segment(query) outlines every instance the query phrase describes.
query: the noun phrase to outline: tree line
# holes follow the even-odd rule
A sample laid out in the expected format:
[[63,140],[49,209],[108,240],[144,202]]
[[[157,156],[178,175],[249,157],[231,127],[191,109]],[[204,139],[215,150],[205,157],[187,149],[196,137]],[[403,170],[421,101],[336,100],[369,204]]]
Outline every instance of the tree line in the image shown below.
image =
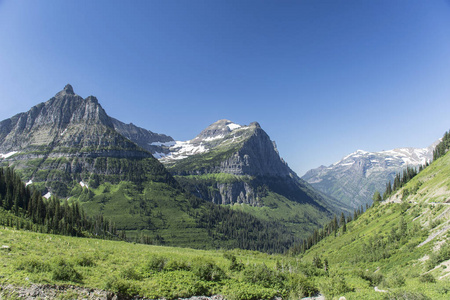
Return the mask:
[[20,176],[11,168],[0,168],[0,207],[11,214],[3,214],[1,221],[1,225],[8,226],[16,226],[18,229],[23,228],[33,231],[74,236],[92,236],[110,239],[116,239],[125,238],[124,232],[119,233],[114,224],[102,216],[88,217],[76,201],[70,205],[67,200],[62,201],[53,196],[48,199],[43,198],[40,192],[32,188],[25,185],[21,180]]
[[[353,221],[358,219],[364,212],[364,208],[361,204],[361,207],[357,209],[354,209],[353,218],[351,214],[347,216],[342,212],[338,222],[338,215],[334,215],[333,219],[328,223],[319,229],[315,229],[313,233],[307,238],[303,240],[299,243],[289,249],[288,254],[295,255],[302,254],[325,238],[331,235],[337,236],[339,234],[344,234],[347,230],[347,224]],[[366,209],[368,209],[369,205],[366,205]]]

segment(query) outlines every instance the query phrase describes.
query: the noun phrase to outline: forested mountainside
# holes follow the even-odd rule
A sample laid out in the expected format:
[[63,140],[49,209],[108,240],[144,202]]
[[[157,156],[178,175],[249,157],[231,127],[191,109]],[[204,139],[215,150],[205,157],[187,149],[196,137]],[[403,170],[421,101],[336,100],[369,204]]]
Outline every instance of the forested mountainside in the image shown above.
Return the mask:
[[301,233],[306,227],[310,231],[332,217],[333,213],[339,213],[344,210],[348,212],[349,208],[343,204],[315,190],[307,183],[298,177],[280,156],[275,144],[256,121],[248,125],[240,125],[227,120],[219,120],[209,126],[193,139],[185,142],[177,142],[169,148],[170,153],[160,158],[169,171],[185,189],[200,198],[215,203],[229,206],[235,210],[244,211],[266,220],[276,220],[280,221],[296,232]]

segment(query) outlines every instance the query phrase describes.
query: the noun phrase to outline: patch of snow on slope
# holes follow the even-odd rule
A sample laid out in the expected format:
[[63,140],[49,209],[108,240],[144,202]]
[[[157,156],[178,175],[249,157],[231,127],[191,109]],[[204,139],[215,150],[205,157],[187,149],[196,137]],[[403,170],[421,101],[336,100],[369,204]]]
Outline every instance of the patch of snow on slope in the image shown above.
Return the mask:
[[14,151],[10,152],[6,154],[0,154],[0,158],[7,158],[11,157],[11,156],[16,154],[17,153],[19,152],[17,151]]
[[172,152],[164,157],[160,158],[165,161],[174,160],[178,160],[183,159],[189,156],[193,155],[207,152],[208,150],[202,143],[198,144],[193,144],[189,141],[184,142],[180,141],[176,141],[176,144],[172,147],[170,149]]
[[159,159],[166,156],[166,154],[164,153],[155,152],[154,154],[153,152],[153,156],[157,159]]
[[79,184],[83,187],[89,188],[87,184],[86,184],[82,181],[80,181]]
[[165,143],[159,142],[153,142],[149,144],[152,146],[163,146],[170,147],[175,145],[176,143],[175,141],[172,141],[168,142],[163,142]]
[[204,141],[211,141],[224,138],[224,135],[218,135],[217,136],[209,137],[202,140]]
[[26,187],[27,186],[33,183],[32,180],[30,180],[26,183]]
[[62,136],[66,133],[67,129],[67,127],[60,135]]
[[49,199],[51,197],[51,193],[49,192],[47,192],[43,197],[47,199]]
[[241,127],[243,126],[233,123],[232,123],[227,125],[230,130],[232,131]]

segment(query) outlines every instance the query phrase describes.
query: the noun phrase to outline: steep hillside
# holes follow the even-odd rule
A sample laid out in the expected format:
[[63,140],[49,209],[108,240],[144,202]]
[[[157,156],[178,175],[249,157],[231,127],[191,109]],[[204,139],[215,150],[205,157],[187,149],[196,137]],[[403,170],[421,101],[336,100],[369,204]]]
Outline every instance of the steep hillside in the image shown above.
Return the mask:
[[426,148],[400,148],[392,150],[377,152],[370,152],[359,150],[346,156],[341,160],[327,167],[324,166],[308,171],[302,178],[318,190],[339,200],[354,208],[358,208],[362,205],[371,204],[373,194],[377,190],[382,193],[385,189],[387,181],[393,183],[395,175],[407,167],[418,167],[433,159],[433,150],[437,142]]
[[274,143],[256,121],[247,126],[238,125],[228,120],[219,120],[208,127],[192,140],[185,142],[178,142],[170,148],[171,153],[160,159],[183,187],[195,195],[203,199],[217,204],[230,205],[233,209],[247,212],[265,220],[277,220],[283,222],[294,232],[304,238],[308,234],[317,226],[331,218],[332,214],[348,209],[346,206],[316,191],[308,184],[299,178],[280,157]]
[[374,290],[381,289],[397,295],[410,293],[407,299],[447,299],[450,295],[449,283],[450,277],[450,246],[449,242],[450,224],[450,182],[450,153],[438,159],[412,179],[402,188],[385,201],[377,203],[358,218],[346,224],[346,231],[340,228],[336,237],[330,235],[306,252],[303,259],[312,260],[319,257],[337,269],[342,270],[341,277],[345,279],[347,290],[341,293],[351,298],[357,295],[382,295]]

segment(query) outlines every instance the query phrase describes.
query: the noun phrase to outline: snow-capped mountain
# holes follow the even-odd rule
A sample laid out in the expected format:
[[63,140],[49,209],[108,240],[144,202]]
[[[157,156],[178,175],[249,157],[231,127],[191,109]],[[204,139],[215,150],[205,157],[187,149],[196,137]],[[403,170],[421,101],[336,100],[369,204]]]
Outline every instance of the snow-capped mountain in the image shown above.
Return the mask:
[[426,148],[400,148],[378,152],[370,152],[359,150],[346,156],[339,161],[327,167],[323,166],[308,171],[302,178],[319,190],[339,200],[356,208],[363,204],[371,203],[373,194],[377,190],[382,194],[385,189],[387,181],[393,182],[396,173],[400,172],[408,166],[413,167],[417,167],[431,161],[433,156],[433,150],[437,142]]
[[[184,188],[202,199],[219,204],[248,204],[252,206],[276,206],[273,201],[286,201],[297,208],[307,206],[311,209],[310,214],[315,214],[322,217],[332,211],[341,211],[345,206],[315,190],[307,183],[296,175],[280,156],[275,144],[257,122],[246,125],[240,125],[224,119],[211,124],[193,139],[185,142],[177,142],[169,148],[170,154],[159,158]],[[300,212],[305,213],[305,208],[300,208]]]
[[256,121],[248,125],[239,125],[225,119],[215,122],[209,126],[193,139],[185,142],[177,142],[169,148],[170,154],[160,157],[160,161],[173,170],[182,170],[183,173],[187,172],[192,174],[207,173],[225,173],[237,175],[248,175],[281,176],[298,177],[287,165],[279,155],[275,144]]
[[[248,129],[256,123],[253,123],[248,126],[242,126],[225,119],[224,120],[220,120],[214,123],[209,126],[193,139],[188,141],[177,141],[173,143],[164,144],[169,147],[169,153],[165,155],[162,154],[154,156],[159,158],[164,163],[169,163],[186,158],[193,155],[209,152],[213,148],[219,146],[225,146],[240,142],[245,138],[245,134]],[[232,138],[229,138],[230,133],[233,133]]]

